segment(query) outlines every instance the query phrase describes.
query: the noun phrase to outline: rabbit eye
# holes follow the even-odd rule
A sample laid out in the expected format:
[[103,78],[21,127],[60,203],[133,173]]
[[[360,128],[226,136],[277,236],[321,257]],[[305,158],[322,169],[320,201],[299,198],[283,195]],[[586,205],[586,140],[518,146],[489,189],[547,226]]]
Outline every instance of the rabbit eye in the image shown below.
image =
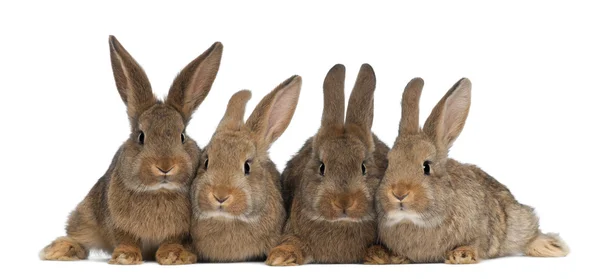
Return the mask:
[[425,175],[430,175],[430,167],[431,161],[428,161],[428,160],[423,163],[423,170]]
[[324,176],[325,172],[325,166],[323,162],[320,163],[319,171],[321,176]]
[[367,172],[366,167],[364,163],[364,161],[361,166],[363,176],[364,175],[366,175],[366,170]]
[[204,163],[204,169],[207,170],[209,161],[208,158],[207,158]]
[[181,133],[181,142],[184,143],[186,139],[186,137],[184,133]]
[[244,164],[244,171],[245,175],[249,175],[250,173],[250,165],[251,161],[249,160],[247,160]]
[[138,136],[138,143],[143,144],[144,144],[145,136],[146,135],[142,132],[140,132]]

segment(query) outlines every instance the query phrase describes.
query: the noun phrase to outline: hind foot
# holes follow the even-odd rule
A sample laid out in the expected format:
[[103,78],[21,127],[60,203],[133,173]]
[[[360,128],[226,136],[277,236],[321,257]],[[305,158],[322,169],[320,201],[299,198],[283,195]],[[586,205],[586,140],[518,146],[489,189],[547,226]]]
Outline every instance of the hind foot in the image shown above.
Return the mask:
[[532,243],[528,247],[525,253],[527,256],[538,257],[562,257],[566,256],[569,252],[569,248],[563,240],[556,234],[540,234],[540,235],[534,239]]
[[70,261],[86,259],[88,254],[84,247],[69,237],[60,237],[44,248],[40,253],[40,259],[45,260]]

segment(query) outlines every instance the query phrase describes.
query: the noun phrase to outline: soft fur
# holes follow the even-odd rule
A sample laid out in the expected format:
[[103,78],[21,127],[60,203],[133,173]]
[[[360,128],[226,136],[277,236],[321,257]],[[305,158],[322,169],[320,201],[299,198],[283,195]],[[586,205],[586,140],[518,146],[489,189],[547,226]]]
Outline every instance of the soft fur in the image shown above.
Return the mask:
[[[376,221],[373,200],[376,190],[387,164],[386,155],[389,149],[371,131],[373,116],[375,81],[375,74],[369,64],[364,64],[361,68],[354,88],[350,97],[346,118],[344,122],[344,89],[345,69],[343,65],[336,65],[329,72],[324,82],[324,104],[321,127],[316,135],[308,140],[295,157],[289,161],[282,175],[284,195],[289,212],[282,242],[269,253],[266,263],[270,265],[297,265],[311,262],[322,263],[358,263],[364,258],[367,248],[376,240]],[[324,162],[324,174],[321,175],[320,164]],[[363,163],[367,171],[363,174],[362,167]]]
[[[535,256],[564,256],[568,254],[568,246],[556,235],[542,233],[538,227],[538,218],[531,207],[518,203],[508,189],[492,177],[474,165],[463,164],[447,157],[449,149],[464,127],[470,106],[471,84],[468,79],[462,79],[454,85],[435,107],[421,130],[419,126],[419,100],[424,81],[416,77],[407,85],[403,95],[399,136],[388,155],[389,165],[376,196],[376,205],[379,218],[379,238],[385,246],[373,246],[365,261],[372,264],[420,262],[444,262],[454,264],[476,263],[481,259],[520,254]],[[429,175],[425,174],[425,161],[429,161]]]
[[[210,142],[203,153],[202,160],[192,187],[192,198],[193,216],[191,233],[195,250],[200,260],[212,262],[228,262],[264,259],[271,248],[275,246],[279,240],[285,219],[285,212],[281,191],[280,175],[275,165],[270,159],[268,153],[269,146],[284,132],[291,120],[297,104],[301,86],[301,77],[294,76],[284,82],[263,98],[247,121],[244,124],[244,114],[246,103],[251,96],[249,91],[239,91],[230,100],[225,114]],[[244,169],[247,162],[249,173]]]
[[[116,153],[109,168],[69,217],[66,229],[67,236],[58,238],[41,251],[40,256],[43,260],[72,260],[85,259],[90,249],[99,249],[112,254],[110,264],[139,264],[143,260],[154,259],[161,264],[184,264],[196,262],[196,256],[183,246],[189,237],[191,209],[189,198],[189,188],[195,174],[201,152],[195,141],[185,135],[185,129],[193,112],[208,94],[219,68],[223,46],[217,42],[187,66],[176,78],[165,101],[160,101],[154,95],[144,70],[112,35],[109,40],[112,67],[118,91],[126,106],[131,126],[131,134]],[[142,131],[144,140],[140,141]]]

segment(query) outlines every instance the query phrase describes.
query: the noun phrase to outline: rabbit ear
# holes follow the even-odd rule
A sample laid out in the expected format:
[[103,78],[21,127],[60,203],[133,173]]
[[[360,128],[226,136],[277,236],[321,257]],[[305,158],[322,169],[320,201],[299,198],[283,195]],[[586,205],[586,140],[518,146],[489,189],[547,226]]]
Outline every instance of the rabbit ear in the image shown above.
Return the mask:
[[419,102],[421,94],[423,89],[424,83],[423,79],[419,78],[413,78],[406,86],[402,97],[401,118],[399,132],[400,135],[407,135],[416,134],[420,131],[419,120]]
[[114,36],[110,35],[109,40],[110,54],[113,72],[114,77],[118,91],[123,101],[126,105],[129,118],[133,127],[139,116],[147,109],[157,103],[157,98],[153,95],[150,83],[144,71],[141,67],[125,49]]
[[175,79],[169,91],[166,103],[174,107],[183,115],[186,123],[191,119],[191,116],[196,109],[203,101],[208,94],[216,77],[220,64],[223,49],[223,45],[219,42],[215,42],[211,47],[198,57],[187,65],[178,75]]
[[285,130],[289,124],[295,111],[298,102],[302,81],[300,76],[295,75],[291,77],[278,86],[270,93],[264,97],[247,120],[246,125],[256,137],[258,142],[261,147],[268,148]]
[[361,67],[349,100],[348,108],[346,118],[345,125],[348,131],[352,132],[352,131],[363,139],[365,143],[372,145],[372,138],[371,129],[373,121],[374,99],[374,93],[376,82],[375,74],[373,68],[368,64],[363,64]]
[[467,78],[463,78],[456,83],[439,102],[434,108],[431,114],[424,125],[424,133],[433,139],[439,148],[444,149],[449,149],[464,127],[467,116],[469,111],[471,99],[471,83]]
[[244,123],[244,116],[246,105],[248,101],[251,97],[251,92],[248,90],[242,90],[233,95],[229,101],[225,114],[218,126],[217,130],[233,130],[235,131],[240,130]]
[[344,96],[345,68],[342,64],[337,64],[328,71],[323,84],[324,100],[323,110],[321,124],[320,133],[327,132],[335,132],[342,133],[344,129],[345,97]]

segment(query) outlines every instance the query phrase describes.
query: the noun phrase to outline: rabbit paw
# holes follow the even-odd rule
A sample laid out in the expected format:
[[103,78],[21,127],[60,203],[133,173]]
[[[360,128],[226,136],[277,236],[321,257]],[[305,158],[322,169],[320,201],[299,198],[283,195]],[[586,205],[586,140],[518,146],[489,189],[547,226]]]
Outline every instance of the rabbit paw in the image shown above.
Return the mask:
[[445,263],[450,264],[473,264],[478,262],[479,260],[477,255],[477,251],[472,247],[468,246],[460,246],[451,251],[447,252]]
[[375,245],[368,248],[364,261],[364,264],[380,265],[383,264],[406,264],[411,263],[409,259],[405,257],[396,255],[383,246],[379,245]]
[[44,248],[40,253],[40,258],[43,260],[47,260],[70,261],[79,260],[87,258],[87,251],[79,244],[70,238],[66,237],[60,237]]
[[294,266],[302,264],[303,260],[302,254],[295,246],[287,244],[283,244],[276,247],[272,249],[267,258],[266,264],[272,266]]
[[162,244],[158,249],[155,257],[158,264],[165,265],[173,265],[192,264],[197,261],[197,256],[193,253],[184,248],[181,244]]
[[112,256],[108,263],[110,264],[127,265],[142,264],[142,258],[141,251],[138,247],[127,245],[120,245],[115,248],[112,254]]

